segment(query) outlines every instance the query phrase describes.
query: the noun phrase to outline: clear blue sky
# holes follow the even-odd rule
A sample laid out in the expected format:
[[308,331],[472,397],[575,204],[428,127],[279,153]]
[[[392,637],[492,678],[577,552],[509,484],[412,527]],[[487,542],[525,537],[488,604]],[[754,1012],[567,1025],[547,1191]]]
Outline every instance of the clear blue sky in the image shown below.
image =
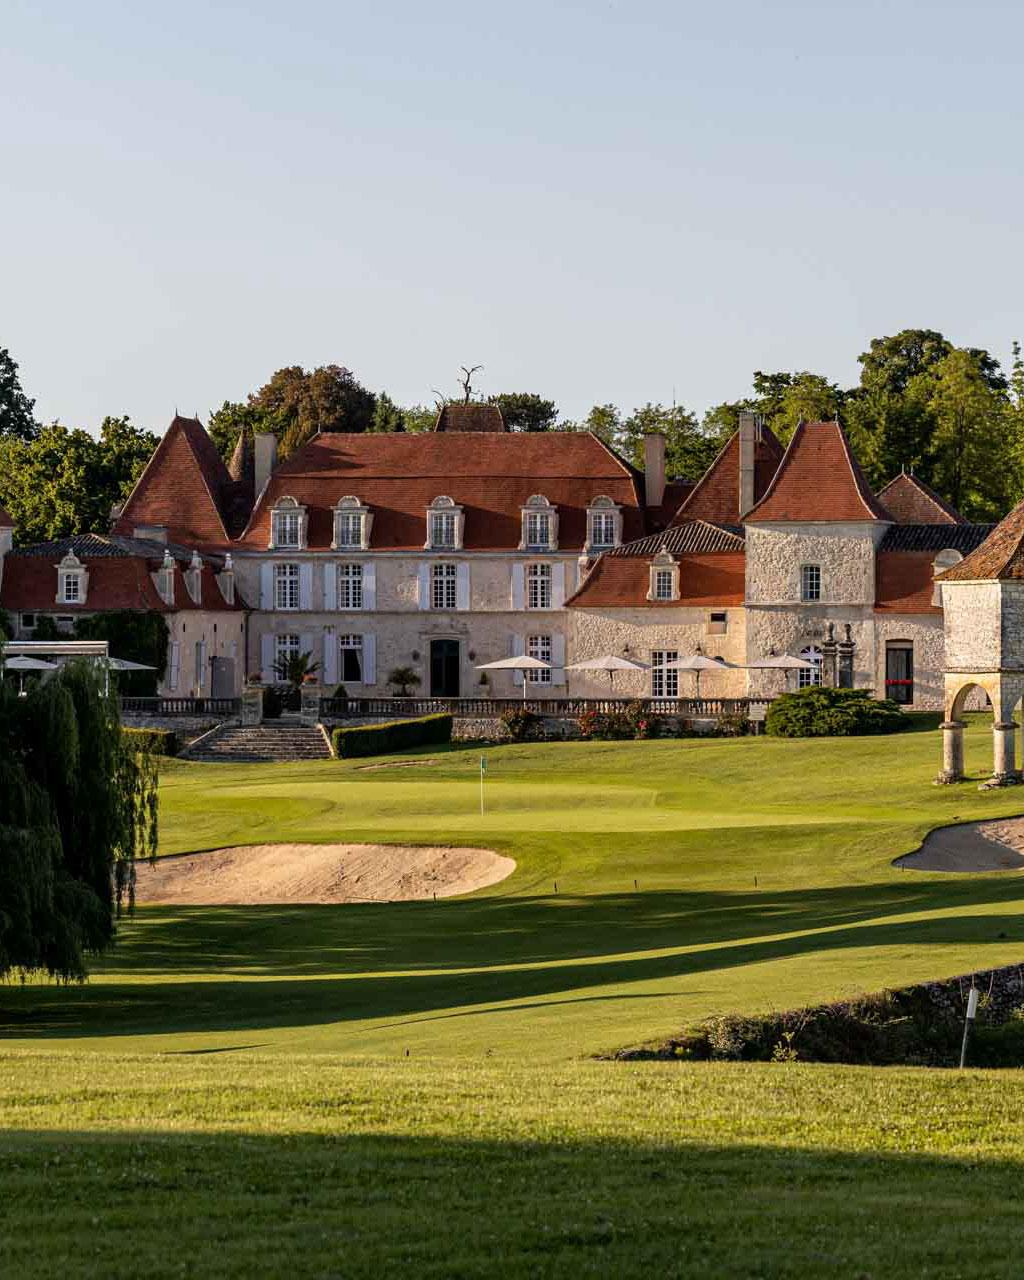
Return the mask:
[[534,390],[556,399],[565,417],[581,416],[591,403],[676,399],[696,409],[746,393],[753,368],[809,368],[850,383],[869,337],[921,325],[1005,357],[1021,322],[1021,78],[1024,10],[1015,4],[911,3],[664,3],[659,0],[237,4],[4,0],[1,47],[0,345],[11,348],[42,419],[95,427],[105,413],[128,413],[140,424],[162,430],[174,409],[200,413],[246,394],[284,364],[342,363],[401,402],[430,402],[432,387],[454,392],[458,364],[482,363],[481,391]]

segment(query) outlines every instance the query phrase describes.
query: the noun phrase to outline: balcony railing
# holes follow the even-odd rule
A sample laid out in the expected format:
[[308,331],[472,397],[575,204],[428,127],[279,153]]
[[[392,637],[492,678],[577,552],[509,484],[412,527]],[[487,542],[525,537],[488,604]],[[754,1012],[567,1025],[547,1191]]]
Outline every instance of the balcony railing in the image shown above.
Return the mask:
[[608,713],[624,711],[638,702],[653,714],[686,718],[718,718],[725,715],[760,716],[772,700],[765,698],[582,698],[530,697],[525,698],[357,698],[320,698],[320,719],[347,719],[382,716],[394,718],[419,716],[442,712],[465,718],[485,718],[498,717],[507,711],[525,709],[539,715],[555,717],[576,717],[586,712]]
[[239,714],[241,703],[239,698],[147,697],[123,697],[119,700],[122,713],[152,716],[156,717],[193,716],[199,717],[206,716],[229,717]]

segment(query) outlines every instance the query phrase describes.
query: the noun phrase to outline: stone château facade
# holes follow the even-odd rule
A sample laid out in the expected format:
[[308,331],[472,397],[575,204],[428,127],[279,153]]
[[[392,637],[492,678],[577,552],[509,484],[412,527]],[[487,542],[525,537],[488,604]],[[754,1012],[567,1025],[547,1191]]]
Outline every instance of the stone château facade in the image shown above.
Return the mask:
[[[107,535],[13,550],[0,527],[0,603],[26,638],[43,612],[65,620],[77,611],[111,607],[161,608],[181,631],[176,690],[164,679],[164,693],[210,689],[215,657],[220,688],[238,691],[246,674],[271,681],[276,660],[293,652],[310,652],[326,685],[343,684],[350,695],[386,694],[391,669],[413,667],[424,695],[508,697],[521,689],[522,675],[499,671],[484,682],[478,665],[522,652],[544,658],[554,669],[527,677],[536,696],[607,695],[605,675],[564,671],[569,663],[608,653],[636,657],[653,669],[616,678],[615,693],[687,696],[692,677],[664,669],[667,662],[699,649],[738,668],[708,676],[701,692],[722,696],[780,692],[783,674],[756,668],[771,654],[801,654],[814,665],[798,677],[867,687],[917,708],[943,706],[944,647],[941,572],[975,550],[991,530],[966,523],[918,480],[904,474],[873,495],[837,423],[800,424],[787,450],[749,414],[697,484],[666,477],[664,439],[647,437],[643,470],[632,467],[592,433],[510,433],[493,405],[446,405],[433,432],[420,434],[321,434],[278,463],[273,436],[242,440],[226,466],[198,421],[176,417]],[[81,598],[60,597],[69,554],[79,561]],[[111,589],[114,559],[122,588]]]

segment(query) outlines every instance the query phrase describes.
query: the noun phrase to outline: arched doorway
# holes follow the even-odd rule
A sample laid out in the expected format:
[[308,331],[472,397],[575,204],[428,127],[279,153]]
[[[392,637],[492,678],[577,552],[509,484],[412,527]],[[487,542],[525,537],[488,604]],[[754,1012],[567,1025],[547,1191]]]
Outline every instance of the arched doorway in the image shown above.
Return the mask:
[[1018,726],[1014,719],[1014,709],[1021,699],[1021,678],[999,674],[979,674],[947,673],[945,679],[945,719],[941,726],[943,745],[943,764],[936,781],[940,783],[950,783],[964,780],[964,715],[969,711],[992,710],[993,763],[992,774],[982,787],[1010,785],[1021,781],[1021,774],[1017,764],[1016,735]]

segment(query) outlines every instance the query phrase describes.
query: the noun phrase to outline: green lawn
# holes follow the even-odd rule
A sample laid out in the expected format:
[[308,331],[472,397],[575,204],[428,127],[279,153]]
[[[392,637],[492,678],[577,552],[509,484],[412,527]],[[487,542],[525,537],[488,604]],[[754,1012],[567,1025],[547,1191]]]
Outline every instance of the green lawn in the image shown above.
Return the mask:
[[[933,787],[939,735],[916,731],[893,739],[808,742],[759,740],[545,745],[488,750],[487,814],[478,814],[478,751],[434,752],[435,765],[367,771],[350,764],[226,767],[167,763],[162,780],[163,853],[277,839],[484,844],[517,859],[512,878],[474,897],[430,903],[328,907],[141,909],[85,987],[7,986],[0,994],[0,1276],[700,1275],[738,1277],[1019,1275],[1024,1233],[1015,1204],[1024,1170],[1024,1080],[1019,1073],[596,1062],[590,1055],[657,1038],[711,1012],[766,1010],[1024,959],[1020,876],[927,876],[890,866],[936,824],[1024,810],[1024,793]],[[968,764],[980,778],[992,758],[986,723],[968,731]]]

